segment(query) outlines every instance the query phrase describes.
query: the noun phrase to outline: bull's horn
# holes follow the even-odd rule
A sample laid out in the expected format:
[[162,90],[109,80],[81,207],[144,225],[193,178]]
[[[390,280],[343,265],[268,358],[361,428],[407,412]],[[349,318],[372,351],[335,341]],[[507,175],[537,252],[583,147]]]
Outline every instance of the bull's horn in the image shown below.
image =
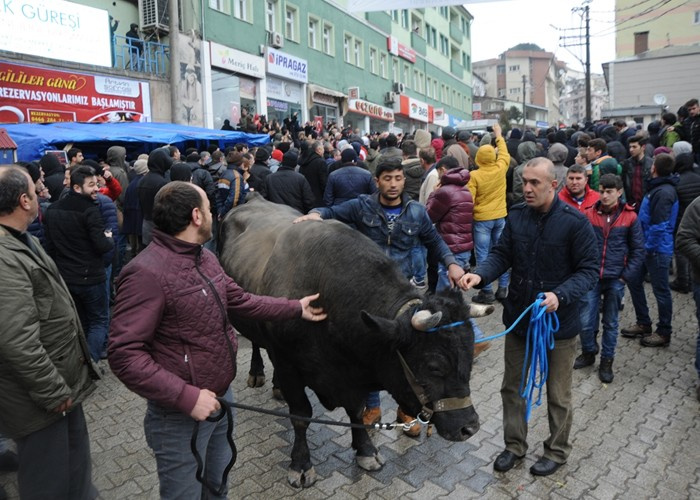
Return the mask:
[[428,310],[420,310],[412,315],[411,323],[414,328],[419,331],[426,331],[438,325],[442,317],[442,312],[440,311],[433,313]]
[[489,315],[494,312],[495,309],[493,305],[481,305],[472,303],[469,307],[470,315],[471,318],[478,317],[483,317]]

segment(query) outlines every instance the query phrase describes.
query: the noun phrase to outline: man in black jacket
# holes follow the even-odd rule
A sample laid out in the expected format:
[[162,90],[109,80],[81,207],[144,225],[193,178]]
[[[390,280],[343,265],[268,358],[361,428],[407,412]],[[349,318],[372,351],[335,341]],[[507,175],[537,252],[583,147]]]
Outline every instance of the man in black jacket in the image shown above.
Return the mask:
[[328,166],[323,157],[324,151],[324,144],[320,141],[314,141],[311,145],[309,153],[300,165],[299,171],[307,180],[314,196],[314,203],[313,208],[324,207],[323,199],[328,177]]
[[269,175],[265,179],[265,190],[267,199],[275,203],[287,205],[304,214],[314,207],[314,196],[307,180],[303,175],[295,171],[298,157],[296,150],[291,150],[284,154],[282,162],[277,171]]
[[138,199],[141,207],[143,217],[142,232],[142,239],[144,246],[150,243],[154,226],[152,213],[155,196],[159,189],[166,184],[165,174],[170,168],[174,160],[170,155],[168,150],[164,148],[160,148],[151,152],[147,162],[148,172],[141,180],[137,188]]
[[[571,449],[569,439],[573,410],[571,402],[572,370],[576,347],[576,336],[581,331],[579,301],[593,286],[598,276],[599,259],[595,234],[589,221],[574,208],[560,201],[556,194],[557,183],[553,163],[545,158],[540,157],[530,160],[523,170],[525,204],[512,206],[500,239],[487,258],[474,271],[463,276],[458,284],[463,288],[479,287],[493,280],[512,267],[510,293],[504,302],[503,323],[509,327],[521,312],[542,293],[545,297],[541,304],[549,312],[557,312],[561,328],[555,335],[554,349],[548,352],[549,373],[547,383],[547,396],[550,436],[544,443],[544,455],[529,469],[533,475],[550,475],[566,462]],[[527,442],[526,405],[519,393],[521,374],[525,359],[526,333],[528,322],[527,316],[505,340],[505,369],[501,392],[503,408],[505,450],[495,459],[494,469],[503,472],[510,470],[526,453],[528,446]]]
[[94,169],[88,166],[81,166],[72,170],[70,178],[70,190],[67,195],[50,206],[45,215],[45,223],[47,251],[53,258],[74,300],[86,335],[91,356],[96,362],[104,357],[109,325],[109,297],[105,283],[107,278],[102,256],[115,248],[111,230],[106,229],[97,201],[98,187]]

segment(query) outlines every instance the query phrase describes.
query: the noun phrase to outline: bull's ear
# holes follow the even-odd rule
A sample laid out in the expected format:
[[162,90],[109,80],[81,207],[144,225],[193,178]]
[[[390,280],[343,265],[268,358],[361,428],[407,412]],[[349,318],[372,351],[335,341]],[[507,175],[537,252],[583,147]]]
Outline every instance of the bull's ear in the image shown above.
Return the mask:
[[381,317],[373,315],[363,310],[361,313],[361,317],[366,326],[371,330],[383,336],[387,340],[396,340],[398,333],[398,322],[395,320],[391,320]]

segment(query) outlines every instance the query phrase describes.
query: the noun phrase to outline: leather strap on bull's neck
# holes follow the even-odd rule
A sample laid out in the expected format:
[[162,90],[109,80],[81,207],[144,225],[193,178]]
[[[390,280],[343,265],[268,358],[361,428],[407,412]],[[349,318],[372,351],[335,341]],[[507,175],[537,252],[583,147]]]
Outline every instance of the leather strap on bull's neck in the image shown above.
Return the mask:
[[460,398],[446,398],[433,402],[431,409],[426,406],[431,403],[424,389],[419,383],[401,353],[396,351],[404,371],[404,375],[418,400],[421,405],[421,414],[417,416],[418,420],[423,424],[427,424],[433,416],[433,413],[461,409],[472,406],[471,398],[468,396]]

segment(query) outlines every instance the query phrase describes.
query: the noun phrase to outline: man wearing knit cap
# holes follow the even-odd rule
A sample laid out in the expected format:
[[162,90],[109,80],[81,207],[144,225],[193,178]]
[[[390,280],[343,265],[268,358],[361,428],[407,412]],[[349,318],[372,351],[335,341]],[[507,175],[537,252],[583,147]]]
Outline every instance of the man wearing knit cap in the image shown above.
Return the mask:
[[421,150],[430,147],[432,137],[429,131],[421,129],[417,129],[414,135],[414,141],[418,149]]
[[[500,125],[496,123],[493,127],[498,151],[491,145],[484,145],[479,148],[476,157],[477,170],[473,170],[468,184],[468,190],[472,193],[474,204],[473,216],[474,220],[474,245],[477,264],[484,262],[488,256],[493,246],[497,243],[505,225],[505,219],[507,214],[506,203],[506,174],[510,161],[510,156],[503,138]],[[509,273],[506,272],[498,278],[499,286],[495,296],[490,282],[486,283],[479,292],[471,299],[475,302],[485,304],[492,304],[496,299],[503,300],[507,297],[508,289]]]
[[442,138],[444,141],[443,152],[443,156],[452,156],[456,158],[460,166],[468,169],[470,165],[469,156],[461,146],[456,142],[456,130],[452,127],[448,126],[443,128],[442,134]]
[[521,162],[523,161],[517,156],[517,150],[522,138],[522,131],[518,128],[513,128],[510,132],[508,140],[506,142],[507,148],[509,153],[512,158],[516,158],[516,161]]
[[266,177],[265,182],[266,199],[275,203],[287,205],[304,214],[314,207],[315,198],[308,182],[303,175],[295,171],[298,159],[298,155],[296,150],[291,150],[283,155],[283,160],[277,171]]

